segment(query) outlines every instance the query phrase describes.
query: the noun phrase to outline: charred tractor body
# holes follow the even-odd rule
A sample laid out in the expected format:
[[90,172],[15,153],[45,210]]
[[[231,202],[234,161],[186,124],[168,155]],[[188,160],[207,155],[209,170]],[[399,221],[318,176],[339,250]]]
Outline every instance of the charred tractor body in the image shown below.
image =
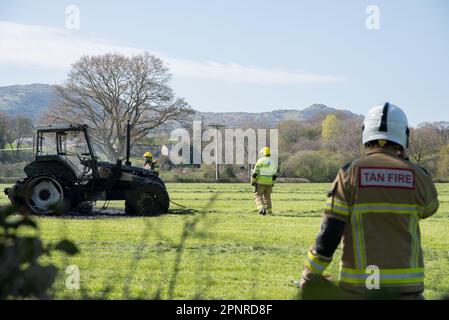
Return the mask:
[[129,160],[130,148],[130,129],[128,123],[127,134],[127,158],[124,165],[119,159],[116,164],[99,161],[95,154],[87,125],[70,125],[59,125],[37,126],[34,144],[34,160],[24,168],[26,177],[17,181],[11,188],[5,189],[5,193],[9,198],[12,204],[21,211],[36,214],[66,213],[70,211],[85,213],[92,211],[92,204],[98,200],[125,200],[125,210],[126,214],[151,215],[166,213],[169,206],[169,196],[164,183],[154,171],[143,168],[132,166]]

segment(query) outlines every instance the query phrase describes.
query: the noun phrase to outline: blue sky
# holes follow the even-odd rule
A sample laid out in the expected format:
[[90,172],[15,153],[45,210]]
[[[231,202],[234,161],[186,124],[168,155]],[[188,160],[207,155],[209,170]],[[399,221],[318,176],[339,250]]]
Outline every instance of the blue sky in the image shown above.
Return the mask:
[[[160,56],[170,64],[173,77],[172,84],[178,95],[187,99],[195,109],[206,111],[267,111],[275,109],[302,109],[314,103],[321,103],[363,114],[372,106],[387,101],[401,106],[407,113],[412,124],[427,121],[449,120],[449,2],[444,0],[416,1],[250,1],[70,1],[16,1],[0,0],[0,85],[35,83],[63,83],[72,62],[83,54],[97,54],[110,51],[132,54],[147,50]],[[80,9],[80,30],[65,29],[66,6],[74,4]],[[379,6],[379,30],[367,30],[365,22],[369,15],[365,9],[370,5]]]

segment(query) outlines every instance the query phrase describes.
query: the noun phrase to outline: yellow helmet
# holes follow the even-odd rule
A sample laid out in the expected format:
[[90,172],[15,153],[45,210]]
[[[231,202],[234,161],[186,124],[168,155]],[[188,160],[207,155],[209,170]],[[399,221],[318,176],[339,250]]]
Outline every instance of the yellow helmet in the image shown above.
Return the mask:
[[269,147],[265,147],[260,150],[260,154],[264,156],[270,156],[270,149]]
[[149,152],[145,152],[143,156],[143,157],[148,158],[152,158],[153,156],[153,154],[152,153],[148,151]]

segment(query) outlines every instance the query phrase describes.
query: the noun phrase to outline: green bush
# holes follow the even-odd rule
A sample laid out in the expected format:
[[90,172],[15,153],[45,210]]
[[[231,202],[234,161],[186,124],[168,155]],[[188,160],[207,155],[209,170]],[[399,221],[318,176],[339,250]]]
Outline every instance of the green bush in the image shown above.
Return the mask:
[[312,182],[329,182],[333,180],[338,172],[339,168],[342,166],[344,161],[338,156],[330,152],[323,150],[318,151],[300,151],[289,157],[280,166],[281,176],[288,177],[304,178]]

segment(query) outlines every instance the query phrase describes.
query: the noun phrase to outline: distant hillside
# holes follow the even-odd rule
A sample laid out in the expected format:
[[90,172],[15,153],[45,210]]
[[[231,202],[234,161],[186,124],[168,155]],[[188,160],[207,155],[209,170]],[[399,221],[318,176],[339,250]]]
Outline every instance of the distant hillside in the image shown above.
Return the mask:
[[195,119],[204,119],[204,122],[211,123],[222,123],[228,126],[233,127],[256,123],[265,127],[272,127],[282,121],[289,120],[305,121],[309,122],[314,121],[321,121],[327,114],[334,114],[343,119],[363,117],[346,110],[340,110],[326,106],[322,104],[314,104],[307,108],[301,110],[289,109],[273,110],[275,111],[257,113],[235,112],[196,112]]
[[[194,118],[199,120],[203,119],[205,123],[221,123],[231,127],[242,127],[254,124],[263,127],[273,127],[281,121],[287,120],[310,121],[320,121],[327,115],[331,113],[335,114],[340,118],[347,118],[362,117],[346,110],[338,110],[322,104],[314,104],[307,108],[303,109],[283,109],[266,112],[255,113],[239,112],[202,112],[196,111]],[[32,84],[28,85],[17,85],[0,87],[0,111],[13,115],[24,114],[34,119],[39,114],[46,111],[55,98],[55,90],[52,85],[44,84]]]
[[38,114],[47,110],[55,97],[55,92],[53,86],[45,84],[31,84],[29,85],[17,85],[0,87],[0,111],[13,115],[23,114],[33,118]]

